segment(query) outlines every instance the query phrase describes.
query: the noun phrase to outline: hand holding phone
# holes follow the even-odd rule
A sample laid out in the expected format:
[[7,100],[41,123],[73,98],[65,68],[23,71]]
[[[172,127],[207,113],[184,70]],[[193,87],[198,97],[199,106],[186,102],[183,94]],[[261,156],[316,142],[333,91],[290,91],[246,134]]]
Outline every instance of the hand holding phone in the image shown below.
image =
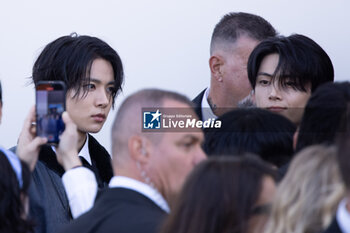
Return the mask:
[[65,110],[65,103],[66,91],[65,84],[61,81],[40,81],[36,86],[36,135],[42,137],[46,137],[49,144],[58,144],[60,135],[64,130],[64,123],[62,119],[62,114]]
[[78,134],[77,127],[69,116],[67,112],[63,112],[62,118],[65,124],[65,130],[61,136],[61,139],[59,144],[57,148],[56,149],[57,161],[62,165],[65,170],[66,171],[70,169],[78,166],[82,166],[82,163],[78,156],[78,140],[79,136]]
[[40,146],[48,142],[46,138],[36,137],[34,131],[32,127],[32,123],[35,119],[35,110],[34,106],[33,106],[24,122],[18,141],[18,144],[16,149],[16,153],[22,161],[24,161],[29,167],[31,171],[33,171],[35,167],[38,157],[40,149]]

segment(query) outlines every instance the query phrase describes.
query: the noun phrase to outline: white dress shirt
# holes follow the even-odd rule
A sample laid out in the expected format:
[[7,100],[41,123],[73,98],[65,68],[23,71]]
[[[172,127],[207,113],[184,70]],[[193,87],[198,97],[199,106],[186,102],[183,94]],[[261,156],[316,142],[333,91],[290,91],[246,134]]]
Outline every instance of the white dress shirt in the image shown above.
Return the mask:
[[113,176],[109,184],[110,189],[111,188],[124,188],[133,190],[140,193],[145,196],[151,200],[162,209],[169,214],[170,210],[170,209],[167,202],[161,194],[154,188],[149,185],[131,178],[123,176]]
[[214,119],[218,118],[217,117],[213,112],[209,104],[208,99],[210,88],[209,86],[205,91],[205,92],[203,96],[201,104],[202,118],[201,120],[205,121],[212,118]]
[[91,157],[89,151],[88,142],[89,144],[89,137],[87,134],[86,140],[82,148],[79,152],[78,155],[82,157],[91,165],[92,165]]
[[347,199],[343,199],[340,203],[338,207],[336,215],[336,219],[340,229],[343,233],[350,233],[350,213],[347,209],[346,207]]
[[[88,134],[86,137],[86,140],[81,150],[79,151],[78,156],[80,156],[84,158],[91,166],[92,164],[91,157],[89,151],[88,145],[89,139]],[[51,146],[52,149],[55,153],[56,155],[56,150],[55,146]]]
[[[78,217],[92,208],[97,192],[97,183],[95,174],[89,169],[82,166],[67,170],[62,177],[62,181],[66,192],[73,219]],[[82,156],[91,165],[91,159],[88,147],[88,135],[84,145],[80,151],[78,156]]]

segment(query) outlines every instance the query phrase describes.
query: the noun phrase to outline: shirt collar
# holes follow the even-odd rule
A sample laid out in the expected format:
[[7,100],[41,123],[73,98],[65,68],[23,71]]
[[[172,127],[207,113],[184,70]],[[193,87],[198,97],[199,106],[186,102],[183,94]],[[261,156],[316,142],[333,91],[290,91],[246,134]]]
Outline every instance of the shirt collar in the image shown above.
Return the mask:
[[204,95],[203,96],[201,104],[202,108],[201,107],[202,115],[202,120],[205,121],[212,118],[216,119],[217,117],[213,112],[209,104],[208,99],[210,88],[209,86],[205,91]]
[[121,188],[125,188],[133,190],[142,194],[153,201],[153,202],[166,212],[169,213],[170,209],[167,202],[161,194],[155,189],[147,184],[128,177],[122,176],[113,176],[109,184],[110,189],[111,188],[115,188],[117,187]]
[[83,157],[91,166],[92,164],[91,157],[89,151],[88,144],[89,140],[89,136],[87,134],[86,139],[86,140],[82,148],[79,152],[78,155]]
[[350,214],[348,210],[346,208],[347,199],[345,198],[340,202],[336,215],[336,219],[338,223],[339,227],[343,233],[350,233]]
[[[82,156],[91,166],[92,164],[91,157],[89,151],[88,144],[89,140],[89,136],[87,133],[86,138],[86,140],[81,150],[79,151],[78,156]],[[51,146],[52,150],[56,153],[56,148],[53,146]]]

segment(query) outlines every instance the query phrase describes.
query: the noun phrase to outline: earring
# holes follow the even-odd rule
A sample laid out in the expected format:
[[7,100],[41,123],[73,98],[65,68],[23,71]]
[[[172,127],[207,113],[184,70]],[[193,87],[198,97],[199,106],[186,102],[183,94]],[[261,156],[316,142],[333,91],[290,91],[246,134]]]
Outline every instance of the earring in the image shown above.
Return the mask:
[[141,150],[141,154],[144,156],[146,156],[146,151],[142,146]]
[[155,188],[155,186],[151,180],[148,176],[146,172],[146,171],[141,168],[140,162],[137,162],[136,165],[140,172],[141,177],[142,177],[146,184],[147,184],[153,188]]

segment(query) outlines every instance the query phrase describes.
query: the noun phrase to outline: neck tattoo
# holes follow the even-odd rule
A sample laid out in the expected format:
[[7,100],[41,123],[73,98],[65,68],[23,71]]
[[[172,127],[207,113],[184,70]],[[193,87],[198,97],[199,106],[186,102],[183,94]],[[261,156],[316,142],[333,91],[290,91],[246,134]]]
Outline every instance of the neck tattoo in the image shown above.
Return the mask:
[[217,109],[217,105],[213,103],[211,98],[209,96],[208,99],[207,98],[210,108],[211,108],[213,112]]

